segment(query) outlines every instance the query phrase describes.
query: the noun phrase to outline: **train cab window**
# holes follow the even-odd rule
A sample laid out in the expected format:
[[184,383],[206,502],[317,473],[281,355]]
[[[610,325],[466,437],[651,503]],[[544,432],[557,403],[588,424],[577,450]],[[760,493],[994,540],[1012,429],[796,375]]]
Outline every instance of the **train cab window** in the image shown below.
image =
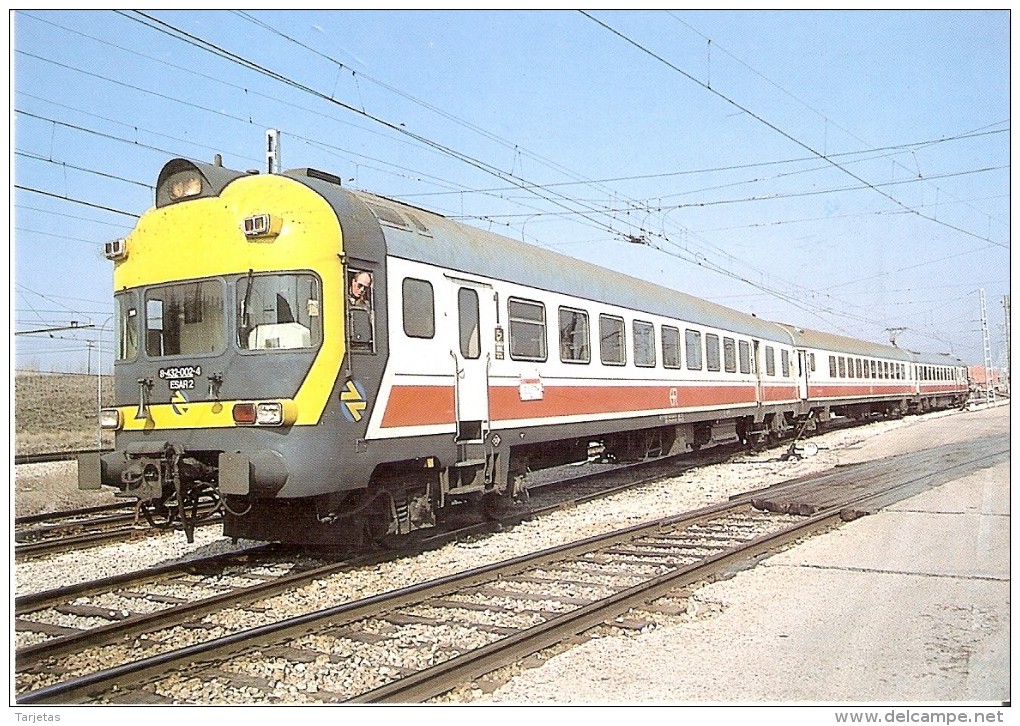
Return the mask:
[[226,332],[223,285],[219,280],[204,280],[149,288],[145,294],[145,351],[150,358],[170,356],[221,353],[226,349]]
[[748,341],[742,340],[738,342],[739,364],[739,371],[743,374],[749,374],[752,372],[751,367],[750,345]]
[[434,292],[432,284],[428,281],[412,278],[404,278],[402,285],[403,328],[407,337],[431,339],[435,334],[435,313]]
[[560,307],[558,312],[559,322],[560,361],[570,363],[590,363],[590,337],[588,313],[582,310]]
[[705,357],[706,363],[706,367],[708,371],[719,371],[721,368],[720,356],[719,335],[709,333],[705,335],[705,347],[706,353]]
[[625,329],[625,322],[621,317],[606,315],[600,315],[600,357],[603,364],[608,365],[626,365]]
[[634,365],[641,367],[654,367],[656,363],[655,334],[653,324],[644,321],[634,321],[633,326]]
[[349,269],[348,273],[347,302],[347,333],[351,351],[359,353],[370,353],[375,351],[374,331],[375,319],[373,283],[373,276],[368,270]]
[[723,348],[724,368],[726,372],[736,372],[737,368],[736,355],[736,344],[733,338],[723,338]]
[[310,274],[275,274],[271,275],[251,275],[238,279],[236,287],[236,308],[237,342],[240,350],[265,350],[309,348],[317,346],[321,340],[320,296],[318,279]]
[[781,352],[781,370],[783,378],[790,378],[790,358],[788,350],[783,349]]
[[508,300],[510,351],[511,359],[518,360],[545,361],[547,357],[547,341],[545,307],[542,303],[511,298]]
[[476,359],[480,357],[480,310],[478,293],[472,288],[459,288],[458,293],[458,312],[459,344],[461,355],[468,359]]
[[681,366],[680,332],[678,328],[663,325],[661,329],[661,338],[663,362],[664,367],[670,369],[679,369]]
[[139,333],[138,328],[140,317],[138,313],[136,297],[134,293],[125,292],[116,294],[115,299],[116,332],[117,338],[116,356],[118,361],[131,360],[137,357],[139,350]]
[[771,346],[765,346],[765,362],[766,374],[770,376],[776,376],[775,353],[775,349]]
[[687,368],[690,370],[701,370],[703,366],[702,361],[702,355],[701,332],[695,330],[687,329],[685,332],[685,342],[687,362]]

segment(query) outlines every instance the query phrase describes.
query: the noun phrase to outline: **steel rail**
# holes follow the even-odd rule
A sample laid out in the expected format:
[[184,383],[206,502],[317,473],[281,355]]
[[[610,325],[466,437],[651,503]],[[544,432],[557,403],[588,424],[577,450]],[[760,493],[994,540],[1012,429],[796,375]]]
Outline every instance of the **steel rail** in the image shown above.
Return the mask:
[[56,462],[76,459],[79,455],[102,454],[111,452],[114,449],[83,449],[79,450],[72,450],[31,454],[15,455],[14,460],[15,465]]
[[16,527],[44,522],[53,521],[57,522],[64,519],[126,509],[134,509],[134,502],[114,502],[109,504],[82,508],[77,509],[38,513],[16,517],[14,521]]
[[[132,525],[111,528],[100,531],[88,532],[73,535],[50,538],[29,542],[16,542],[14,549],[15,557],[34,556],[59,552],[78,545],[96,545],[113,540],[125,540],[163,535],[176,532],[176,528],[156,528],[152,527],[138,528]],[[62,529],[85,528],[94,525],[95,521],[83,521],[79,523],[71,523],[44,528],[48,531],[58,531]],[[214,516],[209,519],[197,522],[196,526],[201,527],[221,523],[221,517]],[[104,518],[111,521],[119,519],[133,519],[133,515],[125,518]],[[24,538],[26,533],[17,533]]]

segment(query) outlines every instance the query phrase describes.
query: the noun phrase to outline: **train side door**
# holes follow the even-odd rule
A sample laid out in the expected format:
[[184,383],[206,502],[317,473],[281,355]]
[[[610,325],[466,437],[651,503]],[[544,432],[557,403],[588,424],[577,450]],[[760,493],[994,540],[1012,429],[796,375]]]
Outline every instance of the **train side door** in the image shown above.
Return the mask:
[[761,409],[764,403],[764,395],[762,375],[763,365],[761,357],[760,340],[752,340],[752,358],[755,376],[756,376],[756,400],[758,408]]
[[808,399],[809,376],[808,355],[805,350],[797,350],[798,372],[798,386],[800,399],[803,401]]
[[493,336],[485,332],[495,328],[495,304],[491,287],[482,283],[453,279],[454,305],[456,312],[456,325],[451,332],[453,337],[450,353],[455,374],[456,440],[461,443],[483,442],[489,430],[489,369],[492,357]]

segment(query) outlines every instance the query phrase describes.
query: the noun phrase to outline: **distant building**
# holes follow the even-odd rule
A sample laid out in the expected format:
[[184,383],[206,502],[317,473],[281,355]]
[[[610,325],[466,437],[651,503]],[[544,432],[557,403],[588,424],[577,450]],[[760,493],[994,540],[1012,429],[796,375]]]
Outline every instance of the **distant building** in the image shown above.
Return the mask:
[[997,368],[993,368],[987,369],[983,366],[968,366],[968,374],[972,390],[984,392],[988,389],[990,384],[996,391],[1005,391],[1006,387],[1005,379],[1001,370]]

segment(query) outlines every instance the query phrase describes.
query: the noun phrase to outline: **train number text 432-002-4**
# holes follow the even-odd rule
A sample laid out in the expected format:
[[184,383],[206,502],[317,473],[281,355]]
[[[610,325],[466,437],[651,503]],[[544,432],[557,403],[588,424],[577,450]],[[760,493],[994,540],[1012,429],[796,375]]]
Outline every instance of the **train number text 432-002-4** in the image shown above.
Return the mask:
[[160,379],[167,380],[170,390],[191,390],[195,388],[194,378],[201,375],[201,366],[180,366],[160,369],[158,374]]

